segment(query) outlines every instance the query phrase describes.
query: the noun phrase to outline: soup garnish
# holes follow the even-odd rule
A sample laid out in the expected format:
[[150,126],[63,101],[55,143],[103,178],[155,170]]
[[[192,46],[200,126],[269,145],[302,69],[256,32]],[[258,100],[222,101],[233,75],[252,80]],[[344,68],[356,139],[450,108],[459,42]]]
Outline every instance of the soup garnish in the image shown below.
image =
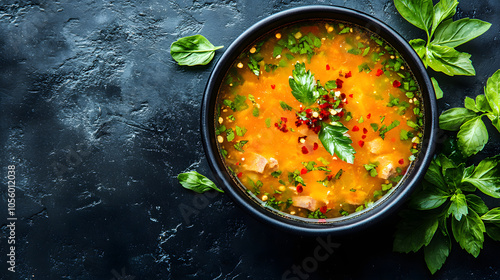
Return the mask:
[[342,216],[365,209],[393,189],[401,181],[418,154],[423,116],[419,88],[407,64],[388,43],[363,28],[336,21],[297,23],[274,32],[253,45],[238,57],[228,72],[220,89],[216,115],[216,135],[220,153],[224,158],[227,168],[244,187],[269,207],[292,215],[320,219]]

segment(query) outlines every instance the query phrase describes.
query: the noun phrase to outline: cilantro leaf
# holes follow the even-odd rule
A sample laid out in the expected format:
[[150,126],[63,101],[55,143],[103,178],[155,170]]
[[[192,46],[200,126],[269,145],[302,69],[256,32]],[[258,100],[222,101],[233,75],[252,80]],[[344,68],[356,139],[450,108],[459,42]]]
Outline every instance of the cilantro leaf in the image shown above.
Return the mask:
[[332,122],[331,124],[327,124],[321,121],[321,129],[319,133],[319,138],[326,150],[332,155],[336,155],[342,160],[352,164],[354,160],[354,154],[356,153],[352,145],[352,141],[349,136],[343,135],[349,130],[342,123],[338,122]]
[[223,193],[224,191],[220,189],[209,179],[195,171],[189,171],[191,172],[180,173],[177,177],[179,182],[184,188],[192,190],[198,193],[203,193],[210,190],[215,190],[219,192]]
[[319,93],[315,89],[316,85],[314,77],[308,69],[306,72],[305,63],[297,63],[294,70],[292,70],[292,76],[289,80],[289,84],[292,90],[292,95],[300,102],[308,106],[315,102],[319,96]]

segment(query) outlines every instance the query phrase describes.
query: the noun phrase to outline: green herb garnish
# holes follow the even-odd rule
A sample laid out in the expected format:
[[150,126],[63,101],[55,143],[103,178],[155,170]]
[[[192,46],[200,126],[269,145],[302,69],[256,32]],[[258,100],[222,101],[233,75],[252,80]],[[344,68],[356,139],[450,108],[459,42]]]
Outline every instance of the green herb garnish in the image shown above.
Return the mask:
[[207,40],[204,36],[200,35],[194,35],[192,36],[184,37],[179,39],[173,43],[170,48],[170,53],[173,59],[180,65],[192,66],[197,65],[205,65],[209,63],[213,58],[217,49],[223,48],[223,46],[218,46],[216,47]]
[[203,193],[210,190],[215,190],[219,192],[223,193],[224,191],[220,189],[209,179],[195,171],[189,171],[191,172],[180,173],[177,177],[178,181],[183,187],[187,189],[192,190],[198,193]]

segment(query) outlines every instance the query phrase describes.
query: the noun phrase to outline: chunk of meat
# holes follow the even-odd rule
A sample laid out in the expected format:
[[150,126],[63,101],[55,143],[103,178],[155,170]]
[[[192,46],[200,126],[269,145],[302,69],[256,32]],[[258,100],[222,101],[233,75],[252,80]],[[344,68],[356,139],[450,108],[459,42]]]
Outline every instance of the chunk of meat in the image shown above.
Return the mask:
[[268,162],[266,158],[259,154],[251,152],[248,152],[245,156],[245,163],[241,166],[244,168],[250,171],[254,171],[262,174]]
[[309,196],[293,196],[292,199],[292,205],[298,207],[307,209],[311,211],[316,211],[314,210],[318,209],[319,205],[318,201]]
[[396,169],[391,156],[383,155],[385,156],[380,156],[376,158],[376,161],[379,162],[379,166],[377,168],[378,173],[378,177],[383,179],[387,179],[396,173]]
[[278,163],[279,162],[275,159],[271,157],[269,160],[268,166],[270,169],[277,170],[279,166]]
[[368,142],[365,142],[365,147],[373,154],[380,154],[387,153],[392,151],[392,146],[388,145],[388,143],[384,142],[384,140],[380,138],[377,138]]

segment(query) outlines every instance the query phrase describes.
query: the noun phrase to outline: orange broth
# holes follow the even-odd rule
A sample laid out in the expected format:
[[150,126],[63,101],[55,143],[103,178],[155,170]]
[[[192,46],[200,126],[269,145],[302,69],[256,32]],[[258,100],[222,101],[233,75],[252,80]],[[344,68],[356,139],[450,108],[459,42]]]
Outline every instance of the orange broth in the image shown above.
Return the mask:
[[[216,131],[219,148],[228,168],[247,189],[270,207],[294,215],[312,218],[332,218],[363,210],[395,187],[402,179],[418,152],[422,121],[422,111],[418,86],[404,61],[389,44],[368,31],[349,24],[333,22],[309,22],[290,26],[274,32],[250,47],[234,62],[219,93],[218,112],[216,118]],[[320,122],[327,123],[339,122],[349,130],[344,135],[350,137],[355,152],[352,164],[325,149],[319,137]],[[292,72],[302,62],[321,87],[321,97],[308,107],[293,96],[289,79],[293,79]],[[314,120],[316,128],[310,125]]]

